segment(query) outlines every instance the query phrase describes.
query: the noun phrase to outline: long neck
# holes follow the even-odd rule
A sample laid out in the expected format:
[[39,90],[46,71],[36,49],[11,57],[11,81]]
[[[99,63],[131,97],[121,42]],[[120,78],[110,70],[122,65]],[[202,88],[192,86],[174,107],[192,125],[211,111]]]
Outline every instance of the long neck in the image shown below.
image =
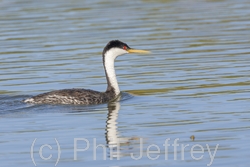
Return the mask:
[[111,57],[113,56],[105,55],[107,56],[103,56],[103,63],[105,71],[107,82],[107,88],[106,92],[110,91],[114,91],[114,92],[116,96],[120,94],[120,92],[118,84],[116,77],[116,75],[114,67],[114,61],[116,57]]

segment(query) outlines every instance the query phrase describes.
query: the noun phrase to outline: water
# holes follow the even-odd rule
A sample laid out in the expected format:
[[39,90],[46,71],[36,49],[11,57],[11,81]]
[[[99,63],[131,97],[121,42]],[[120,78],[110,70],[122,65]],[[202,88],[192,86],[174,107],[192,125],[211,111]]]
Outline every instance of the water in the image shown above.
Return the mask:
[[[250,72],[250,21],[250,3],[246,0],[232,1],[215,0],[143,1],[107,1],[95,0],[84,1],[76,0],[70,1],[62,0],[58,1],[0,0],[0,7],[0,110],[0,156],[1,166],[55,166],[118,166],[122,167],[131,166],[137,167],[142,166],[249,166],[250,116]],[[151,55],[127,55],[119,57],[116,62],[116,67],[120,89],[125,92],[121,102],[91,106],[53,105],[37,105],[23,104],[22,100],[33,95],[53,90],[67,88],[87,88],[102,91],[106,90],[106,81],[102,65],[101,51],[110,39],[120,39],[133,48],[152,50]],[[197,144],[194,150],[201,152],[191,154],[192,147]],[[174,140],[180,145],[174,151]],[[162,145],[169,142],[168,150]],[[60,145],[61,154],[57,153]],[[143,149],[139,146],[143,143]]]

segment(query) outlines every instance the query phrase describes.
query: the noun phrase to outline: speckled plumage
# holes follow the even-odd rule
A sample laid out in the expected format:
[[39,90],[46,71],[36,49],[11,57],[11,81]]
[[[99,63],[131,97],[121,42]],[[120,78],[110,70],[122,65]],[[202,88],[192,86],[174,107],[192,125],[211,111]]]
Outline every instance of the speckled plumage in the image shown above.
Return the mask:
[[106,92],[100,92],[92,90],[84,89],[65,89],[61,90],[58,90],[45,93],[41,94],[25,100],[25,102],[29,103],[40,104],[81,104],[86,105],[97,104],[106,103],[114,99],[115,99],[116,96],[113,90]]

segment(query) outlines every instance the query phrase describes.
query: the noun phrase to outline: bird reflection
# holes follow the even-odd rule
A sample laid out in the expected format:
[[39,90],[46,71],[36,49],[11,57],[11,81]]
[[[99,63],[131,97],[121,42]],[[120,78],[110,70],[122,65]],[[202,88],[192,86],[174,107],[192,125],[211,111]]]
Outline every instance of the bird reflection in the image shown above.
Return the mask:
[[[118,130],[117,125],[118,114],[120,109],[120,102],[115,101],[117,102],[108,103],[108,114],[106,124],[106,138],[107,146],[109,147],[110,151],[109,156],[112,157],[116,158],[121,157],[126,155],[126,153],[130,152],[134,149],[130,148],[136,143],[132,144],[134,140],[138,140],[138,137],[121,137]],[[126,150],[126,146],[128,146],[128,147]],[[122,149],[122,153],[121,151]]]

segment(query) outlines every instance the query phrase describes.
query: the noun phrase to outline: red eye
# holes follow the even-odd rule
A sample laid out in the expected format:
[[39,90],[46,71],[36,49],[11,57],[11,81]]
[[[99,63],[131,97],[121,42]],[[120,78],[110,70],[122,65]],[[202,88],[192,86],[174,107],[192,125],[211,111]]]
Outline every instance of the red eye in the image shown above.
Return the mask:
[[124,48],[122,49],[127,50],[127,47],[125,46],[122,47]]

